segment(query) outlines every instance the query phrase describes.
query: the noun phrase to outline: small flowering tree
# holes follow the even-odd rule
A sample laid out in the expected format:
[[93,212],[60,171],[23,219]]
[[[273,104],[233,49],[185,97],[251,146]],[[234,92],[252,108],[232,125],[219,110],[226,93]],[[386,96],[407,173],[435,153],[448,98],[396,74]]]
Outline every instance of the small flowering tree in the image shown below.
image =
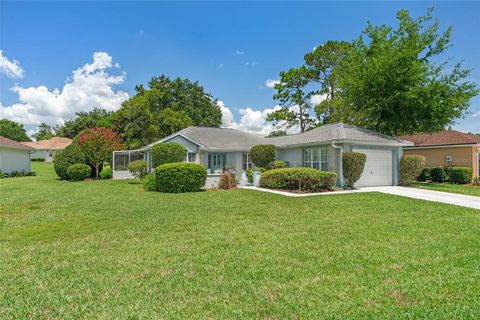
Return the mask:
[[82,150],[88,163],[95,168],[96,179],[99,177],[99,170],[102,163],[108,160],[113,150],[114,151],[123,148],[123,141],[117,132],[113,131],[113,130],[101,127],[86,129],[79,134],[78,143]]

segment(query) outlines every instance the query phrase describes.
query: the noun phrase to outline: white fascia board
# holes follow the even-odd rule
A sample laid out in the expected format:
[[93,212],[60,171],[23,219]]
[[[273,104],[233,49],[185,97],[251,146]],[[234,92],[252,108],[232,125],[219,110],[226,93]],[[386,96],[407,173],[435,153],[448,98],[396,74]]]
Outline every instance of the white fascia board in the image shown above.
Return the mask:
[[137,150],[143,151],[151,149],[155,144],[161,143],[173,138],[177,136],[180,136],[193,143],[200,147],[204,148],[205,147],[201,144],[190,138],[179,132],[177,132],[162,139],[148,145]]

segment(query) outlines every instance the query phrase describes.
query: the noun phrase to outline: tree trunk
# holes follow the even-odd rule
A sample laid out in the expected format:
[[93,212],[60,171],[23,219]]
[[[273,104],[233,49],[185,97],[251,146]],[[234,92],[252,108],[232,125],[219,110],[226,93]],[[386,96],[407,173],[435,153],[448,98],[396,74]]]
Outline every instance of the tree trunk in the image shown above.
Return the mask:
[[95,165],[96,175],[97,180],[99,176],[99,164],[97,164]]

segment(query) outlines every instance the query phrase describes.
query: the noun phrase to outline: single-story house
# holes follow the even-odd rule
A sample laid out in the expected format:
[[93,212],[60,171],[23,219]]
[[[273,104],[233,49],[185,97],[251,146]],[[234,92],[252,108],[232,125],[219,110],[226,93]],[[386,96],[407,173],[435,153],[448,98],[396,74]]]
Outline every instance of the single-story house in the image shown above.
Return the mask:
[[350,151],[362,152],[368,156],[364,171],[356,186],[374,186],[397,185],[399,181],[399,161],[403,153],[403,147],[412,146],[413,143],[355,126],[342,123],[336,123],[319,127],[303,133],[268,138],[234,129],[206,127],[189,127],[137,150],[115,151],[113,157],[113,170],[114,178],[130,178],[127,168],[128,163],[133,160],[144,159],[149,163],[149,170],[153,169],[150,151],[155,144],[165,142],[174,142],[182,144],[187,150],[185,161],[202,164],[206,168],[208,176],[206,188],[216,184],[223,170],[227,169],[236,173],[240,181],[246,181],[245,171],[253,166],[250,157],[249,151],[252,146],[260,144],[272,144],[276,146],[276,159],[286,161],[290,167],[310,167],[320,170],[337,172],[338,186],[343,186],[342,159],[343,152]]
[[6,173],[10,173],[14,171],[21,171],[30,172],[31,169],[30,164],[30,153],[35,150],[18,142],[7,138],[0,135],[0,170]]
[[404,154],[409,155],[422,155],[426,157],[426,167],[445,166],[451,166],[468,167],[472,168],[473,176],[480,176],[480,137],[475,135],[452,130],[438,132],[409,135],[398,137],[401,139],[413,142],[414,146],[404,147]]
[[72,139],[67,138],[63,137],[52,137],[52,138],[39,141],[25,142],[21,143],[34,149],[35,149],[31,156],[32,159],[44,159],[45,162],[53,162],[53,160],[55,153],[64,149],[72,143]]

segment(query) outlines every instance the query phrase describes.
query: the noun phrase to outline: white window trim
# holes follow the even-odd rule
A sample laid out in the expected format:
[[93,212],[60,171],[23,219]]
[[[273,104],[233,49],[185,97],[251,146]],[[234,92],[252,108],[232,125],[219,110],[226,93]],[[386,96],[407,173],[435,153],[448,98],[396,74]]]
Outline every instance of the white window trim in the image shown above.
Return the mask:
[[[319,167],[318,170],[323,171],[327,171],[328,169],[328,149],[325,147],[315,147],[313,148],[303,148],[302,150],[303,166],[306,167],[314,168],[314,164],[317,163]],[[319,160],[314,162],[313,157],[313,152],[314,150],[318,150],[319,154]],[[311,154],[311,159],[312,160],[308,161],[305,160],[305,152],[306,150],[310,150]],[[325,153],[325,160],[322,160],[322,154]],[[324,170],[322,169],[322,165],[324,165]],[[309,164],[310,165],[307,165],[307,161]]]

